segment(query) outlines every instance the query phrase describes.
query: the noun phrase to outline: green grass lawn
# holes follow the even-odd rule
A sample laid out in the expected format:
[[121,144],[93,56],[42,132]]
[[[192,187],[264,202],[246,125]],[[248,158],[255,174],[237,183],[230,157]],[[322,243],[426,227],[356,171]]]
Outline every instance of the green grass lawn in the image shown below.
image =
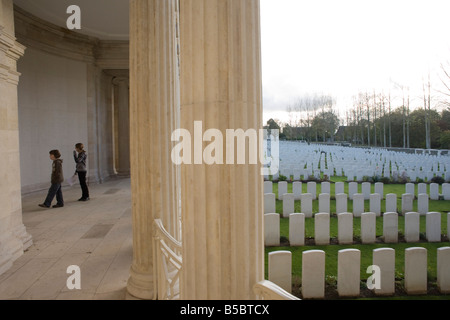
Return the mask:
[[[332,285],[335,281],[337,276],[337,255],[339,250],[353,248],[361,250],[361,281],[365,283],[370,275],[366,273],[367,267],[372,265],[372,253],[374,249],[381,248],[393,248],[396,252],[396,276],[398,288],[401,288],[403,279],[404,265],[404,252],[406,248],[413,247],[425,247],[428,251],[428,279],[431,285],[436,282],[436,261],[437,249],[446,246],[450,246],[450,242],[432,243],[422,241],[418,243],[409,243],[387,244],[381,243],[369,244],[314,246],[292,247],[288,246],[276,247],[266,247],[266,279],[267,277],[267,257],[270,252],[282,250],[287,250],[292,252],[292,268],[293,288],[299,287],[301,283],[301,262],[302,252],[308,250],[323,250],[326,254],[326,281]],[[429,201],[429,212],[434,211],[443,213],[441,222],[442,234],[448,234],[447,225],[447,212],[450,212],[450,201]],[[334,182],[341,181],[346,181],[345,177],[339,177],[332,180],[331,185],[331,198],[330,207],[331,211],[330,228],[330,238],[337,238],[338,232],[338,223],[335,211],[334,188]],[[398,208],[401,209],[401,196],[405,191],[405,184],[384,184],[384,194],[391,193],[397,194],[398,204]],[[280,235],[283,240],[289,239],[289,218],[280,218]],[[314,237],[314,219],[305,219],[305,235],[306,239]],[[377,237],[383,234],[383,217],[377,217],[376,233]],[[354,218],[354,237],[357,239],[360,235],[360,218]],[[421,240],[425,231],[426,216],[421,216],[420,226]],[[404,217],[399,214],[399,233],[401,236],[404,232]],[[282,214],[282,201],[276,200],[276,212]],[[443,298],[450,299],[450,296],[431,295],[426,297],[439,299]],[[300,201],[295,201],[295,212],[301,212],[301,208]],[[313,212],[318,212],[318,199],[313,202]],[[275,182],[273,185],[274,193],[278,196],[278,186]],[[352,201],[348,200],[348,211],[352,213]],[[404,297],[389,297],[393,299],[403,298],[414,299],[419,297]],[[369,200],[365,201],[365,210],[369,211]],[[384,210],[386,201],[382,200],[381,205],[382,212]],[[292,192],[292,183],[288,183],[288,192]],[[317,194],[320,194],[320,183],[317,183]],[[303,192],[306,192],[306,183],[302,183]],[[415,200],[413,209],[417,211],[417,200]],[[345,183],[345,192],[348,192],[348,183]],[[372,185],[372,193],[374,190],[374,185]]]

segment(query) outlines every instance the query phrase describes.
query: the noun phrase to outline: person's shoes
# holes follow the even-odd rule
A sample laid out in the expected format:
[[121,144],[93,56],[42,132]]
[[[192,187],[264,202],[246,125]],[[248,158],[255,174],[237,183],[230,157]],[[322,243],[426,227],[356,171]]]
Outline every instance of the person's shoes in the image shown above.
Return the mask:
[[64,207],[64,205],[58,204],[57,204],[52,207],[54,208],[60,208]]
[[44,208],[49,208],[51,207],[44,204],[40,204],[37,206]]
[[91,199],[89,197],[85,198],[83,197],[78,200],[79,201],[87,201]]

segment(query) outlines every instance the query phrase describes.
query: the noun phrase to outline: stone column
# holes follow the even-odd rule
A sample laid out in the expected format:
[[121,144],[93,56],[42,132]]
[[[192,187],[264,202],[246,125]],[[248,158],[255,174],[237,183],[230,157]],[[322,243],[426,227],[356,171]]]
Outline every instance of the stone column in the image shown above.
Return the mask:
[[130,120],[132,124],[130,134],[131,180],[132,202],[133,248],[133,259],[127,289],[131,295],[144,299],[152,299],[156,294],[153,290],[153,266],[154,266],[152,245],[153,237],[153,221],[161,217],[165,227],[173,236],[177,232],[179,193],[177,189],[178,170],[171,160],[172,141],[171,134],[179,125],[179,100],[177,92],[178,84],[178,65],[176,57],[175,34],[175,0],[130,0]]
[[88,108],[88,160],[89,180],[98,183],[103,183],[115,175],[114,168],[114,162],[112,121],[113,117],[112,108],[112,80],[113,76],[105,72],[100,68],[94,64],[88,64],[87,69],[87,82],[88,94],[87,98]]
[[117,109],[118,123],[118,138],[116,142],[118,145],[118,162],[117,173],[121,176],[130,176],[130,135],[129,131],[130,129],[129,106],[129,78],[123,77],[114,77],[113,83],[115,86],[114,91],[115,99],[115,106]]
[[27,233],[22,221],[21,190],[19,143],[18,112],[18,104],[17,87],[20,75],[17,71],[16,65],[17,61],[24,53],[25,47],[16,42],[14,27],[14,21],[13,4],[11,0],[0,0],[0,143],[2,147],[2,164],[0,168],[0,178],[2,182],[0,189],[0,238],[0,274],[8,269],[16,259],[22,255],[24,250],[32,244],[31,236]]
[[180,4],[180,49],[181,71],[180,75],[181,105],[181,128],[189,130],[194,140],[192,158],[202,158],[202,152],[211,142],[196,143],[203,132],[194,132],[194,121],[202,121],[202,130],[216,129],[223,134],[223,146],[217,141],[216,157],[223,153],[223,164],[182,164],[182,209],[183,275],[181,299],[197,299],[242,300],[255,298],[251,288],[264,278],[263,181],[260,164],[250,164],[249,155],[253,151],[247,142],[245,149],[246,153],[245,164],[237,164],[235,153],[234,165],[225,164],[227,156],[226,149],[226,130],[262,129],[262,113],[259,0],[182,0]]

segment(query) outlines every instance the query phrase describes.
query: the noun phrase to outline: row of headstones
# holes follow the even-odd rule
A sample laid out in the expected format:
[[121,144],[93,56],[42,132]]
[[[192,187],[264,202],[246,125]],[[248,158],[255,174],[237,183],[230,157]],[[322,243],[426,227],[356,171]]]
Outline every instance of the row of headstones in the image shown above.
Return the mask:
[[[301,291],[303,299],[325,299],[325,250],[310,250],[302,252],[302,282]],[[375,272],[371,278],[366,283],[371,290],[378,296],[390,296],[395,294],[395,250],[390,248],[373,249],[373,265],[367,272]],[[337,290],[340,297],[358,297],[360,293],[360,285],[361,251],[356,249],[346,249],[338,251],[338,263]],[[428,275],[427,254],[427,249],[422,247],[414,247],[405,249],[404,285],[407,295],[427,294]],[[270,281],[276,284],[288,292],[292,294],[292,253],[288,251],[275,251],[268,254],[268,277]],[[437,248],[437,284],[439,291],[443,294],[450,294],[450,247]]]
[[[311,218],[313,214],[313,202],[314,196],[308,192],[300,195],[301,211],[305,214],[307,218]],[[290,214],[295,213],[295,195],[290,193],[285,193],[282,198],[283,206],[282,214],[284,218],[288,218]],[[353,195],[353,213],[355,217],[360,217],[365,210],[365,195],[357,193]],[[330,206],[331,201],[330,194],[326,193],[319,194],[318,203],[318,213],[331,213]],[[272,213],[276,213],[276,203],[275,194],[267,192],[264,196],[264,214]],[[348,212],[348,196],[344,193],[336,194],[336,214]],[[414,194],[403,194],[401,200],[401,214],[413,211]],[[370,206],[370,212],[375,212],[379,217],[381,214],[381,197],[379,193],[370,194],[369,200]],[[429,196],[426,194],[419,194],[417,202],[417,211],[421,214],[426,214],[429,210]],[[386,195],[385,208],[385,212],[397,212],[397,195],[392,193]]]
[[[272,174],[272,180],[278,180],[281,175],[286,176],[289,181],[292,176],[293,181],[306,180],[311,176],[317,179],[320,179],[322,174],[329,177],[338,176],[346,176],[348,181],[355,181],[362,182],[365,176],[371,177],[376,175],[382,177],[391,177],[397,182],[401,176],[407,176],[411,181],[415,181],[420,178],[424,181],[431,181],[433,177],[438,176],[442,177],[446,181],[450,181],[450,170],[443,173],[430,171],[417,171],[413,170],[405,171],[398,171],[388,172],[375,169],[361,169],[355,170],[346,168],[332,167],[326,169],[297,169],[280,168],[279,171]],[[265,180],[269,180],[269,175],[265,175]]]
[[[280,169],[284,176],[294,175],[294,180],[299,179],[297,171],[305,169],[305,163],[308,170],[308,175],[312,175],[319,167],[319,161],[321,171],[329,176],[334,175],[334,169],[336,169],[336,175],[347,175],[351,181],[355,176],[359,182],[364,175],[373,176],[374,174],[386,176],[391,176],[406,174],[414,181],[418,178],[430,180],[435,175],[445,175],[446,180],[450,179],[450,171],[446,169],[450,166],[450,158],[442,156],[417,155],[402,153],[391,152],[386,150],[379,150],[375,152],[372,148],[366,150],[355,148],[348,148],[324,146],[308,146],[302,145],[295,149],[295,145],[289,145],[288,147],[280,149]],[[325,166],[323,153],[327,154],[327,168],[332,170],[326,173],[323,170]],[[384,167],[383,171],[380,170]]]
[[[371,177],[375,175],[391,178],[391,175],[394,181],[398,181],[400,176],[404,176],[408,177],[412,181],[416,181],[417,179],[421,179],[424,181],[431,181],[433,177],[438,176],[443,178],[444,180],[449,181],[450,179],[450,171],[443,172],[423,171],[417,171],[413,170],[405,171],[397,171],[395,170],[391,172],[387,171],[371,170],[364,169],[360,169],[355,171],[350,171],[350,173],[344,173],[345,176],[347,176],[347,181],[363,181],[365,175]],[[337,176],[341,176],[340,174],[336,174]]]
[[[367,182],[363,182],[361,185],[361,192],[359,192],[359,184],[356,182],[350,182],[348,185],[348,192],[350,200],[352,200],[354,194],[361,193],[364,195],[364,199],[369,200],[371,193],[371,183]],[[417,195],[422,194],[429,194],[431,200],[439,200],[440,196],[439,189],[439,184],[435,183],[430,184],[429,193],[428,190],[428,184],[424,183],[419,183],[417,189]],[[298,181],[292,183],[292,193],[295,197],[295,200],[299,200],[302,193],[302,182]],[[284,194],[288,193],[288,181],[280,181],[278,184],[278,199],[281,200]],[[312,194],[314,201],[317,197],[317,182],[311,181],[307,183],[307,193]],[[444,200],[450,200],[450,184],[445,182],[442,186],[442,193]],[[331,182],[321,182],[320,185],[321,193],[326,193],[331,194]],[[374,193],[378,193],[382,197],[384,197],[384,184],[381,182],[376,182]],[[409,194],[416,195],[414,183],[405,183],[405,193]],[[273,181],[264,181],[264,193],[273,193]],[[344,182],[335,182],[335,195],[344,193]]]
[[[289,216],[289,238],[290,246],[305,246],[305,215],[302,213],[294,213]],[[265,238],[265,246],[280,246],[280,215],[276,213],[264,214]],[[319,213],[314,216],[314,239],[316,245],[330,245],[330,214],[326,213]],[[352,213],[341,213],[337,215],[338,223],[338,240],[339,244],[353,244],[354,239],[353,229],[354,221]],[[361,214],[360,231],[361,242],[364,244],[371,244],[376,242],[376,214],[371,212]],[[398,243],[399,226],[398,223],[398,214],[395,212],[388,212],[383,215],[383,239],[385,243]],[[404,230],[406,242],[412,243],[420,241],[420,214],[416,212],[407,212],[404,220],[405,226]],[[430,212],[426,214],[426,239],[430,242],[441,242],[441,212]],[[450,236],[450,213],[448,213],[447,222],[447,235]]]
[[328,163],[332,162],[337,163],[344,161],[346,163],[353,163],[372,161],[390,162],[409,167],[417,166],[436,169],[438,165],[443,168],[450,163],[450,159],[446,156],[441,155],[419,154],[406,153],[406,152],[391,151],[381,148],[356,148],[337,146],[330,146],[313,144],[309,145],[295,143],[280,142],[280,155],[285,162],[292,162],[300,160],[307,161],[310,159],[320,159],[323,154],[327,155]]
[[327,164],[331,163],[338,164],[343,162],[358,165],[358,162],[367,163],[367,162],[390,163],[394,163],[400,166],[411,167],[417,166],[418,164],[422,167],[429,169],[433,168],[436,170],[437,166],[444,167],[450,162],[447,156],[437,156],[421,155],[393,152],[385,150],[379,150],[373,153],[373,149],[345,148],[341,147],[333,148],[329,146],[322,146],[288,145],[286,148],[284,143],[280,143],[280,157],[284,163],[294,164],[300,162],[313,162],[316,167],[319,160],[323,162],[326,154]]

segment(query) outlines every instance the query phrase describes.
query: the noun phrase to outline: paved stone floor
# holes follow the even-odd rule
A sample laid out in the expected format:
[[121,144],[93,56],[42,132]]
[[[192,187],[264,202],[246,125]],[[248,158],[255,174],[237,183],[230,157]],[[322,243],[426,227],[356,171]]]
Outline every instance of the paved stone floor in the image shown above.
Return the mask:
[[[66,207],[55,209],[44,209],[37,206],[45,199],[46,191],[24,196],[22,201],[24,225],[33,238],[33,244],[13,265],[8,271],[0,276],[0,299],[67,300],[77,299],[86,300],[121,300],[130,298],[126,292],[126,285],[132,260],[131,196],[130,191],[130,179],[114,179],[102,184],[90,186],[91,200],[87,202],[79,202],[81,191],[79,185],[62,189]],[[72,265],[80,266],[81,273],[81,290],[68,290],[66,283],[71,274],[67,274],[67,268]]]

